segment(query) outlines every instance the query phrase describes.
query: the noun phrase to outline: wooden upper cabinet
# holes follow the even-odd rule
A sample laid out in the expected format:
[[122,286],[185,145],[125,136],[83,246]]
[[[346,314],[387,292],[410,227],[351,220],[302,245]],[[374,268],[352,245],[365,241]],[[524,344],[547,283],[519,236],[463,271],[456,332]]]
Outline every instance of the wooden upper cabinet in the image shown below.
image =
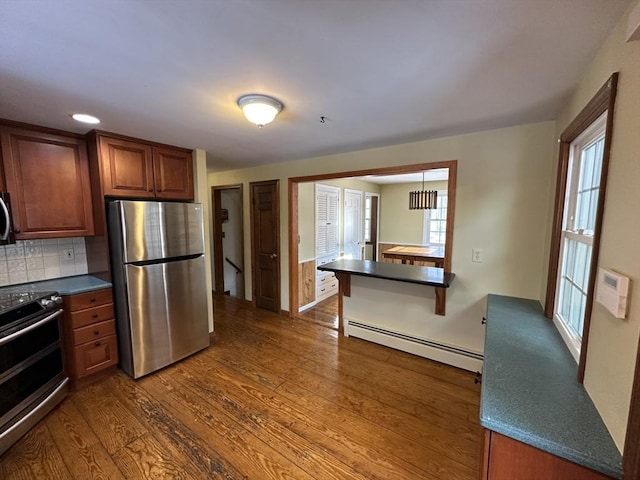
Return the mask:
[[94,234],[94,228],[86,141],[77,136],[52,133],[47,129],[42,130],[3,125],[0,128],[0,137],[6,189],[11,195],[14,229],[17,239],[22,240],[44,238],[89,236]]
[[194,194],[193,177],[193,162],[191,153],[186,151],[160,147],[153,147],[154,174],[157,197],[177,199],[193,199]]
[[190,150],[155,145],[131,139],[124,139],[98,135],[99,154],[102,165],[101,169],[103,193],[107,196],[185,200],[191,200],[194,196],[192,156]]
[[155,198],[153,175],[153,160],[152,147],[147,144],[107,137],[99,137],[100,156],[102,163],[102,179],[104,195],[122,196],[144,198]]

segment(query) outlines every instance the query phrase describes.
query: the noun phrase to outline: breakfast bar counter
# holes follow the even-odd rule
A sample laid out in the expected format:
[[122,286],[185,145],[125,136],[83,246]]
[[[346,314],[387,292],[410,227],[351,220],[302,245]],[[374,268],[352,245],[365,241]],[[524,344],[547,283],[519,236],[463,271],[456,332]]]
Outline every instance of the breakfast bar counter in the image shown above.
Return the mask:
[[445,293],[453,283],[456,275],[439,268],[418,266],[406,264],[395,264],[363,260],[342,259],[319,266],[318,270],[334,272],[339,282],[338,299],[339,321],[339,331],[347,336],[360,338],[469,370],[475,371],[481,368],[482,354],[469,347],[469,340],[461,332],[459,312],[451,316],[445,316]]

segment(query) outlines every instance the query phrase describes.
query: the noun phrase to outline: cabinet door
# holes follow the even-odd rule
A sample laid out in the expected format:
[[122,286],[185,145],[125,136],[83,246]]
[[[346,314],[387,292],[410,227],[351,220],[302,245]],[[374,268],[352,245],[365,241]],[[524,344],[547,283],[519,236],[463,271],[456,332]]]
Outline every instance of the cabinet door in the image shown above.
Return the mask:
[[322,186],[316,186],[316,256],[318,257],[339,251],[339,189],[329,188]]
[[192,155],[189,151],[159,147],[153,147],[154,176],[155,180],[156,195],[158,198],[173,199],[185,199],[192,200],[194,196],[193,175],[193,164]]
[[142,143],[107,137],[99,137],[100,158],[102,167],[102,179],[104,195],[108,195],[141,198],[155,198],[155,189],[153,180],[152,151],[152,146]]
[[494,480],[510,479],[527,480],[611,480],[610,477],[520,442],[492,431],[485,431],[484,446],[484,463],[481,479]]
[[0,131],[6,186],[11,195],[14,227],[16,238],[21,240],[41,238],[89,236],[94,234],[93,216],[86,143],[81,139],[15,127],[2,127]]

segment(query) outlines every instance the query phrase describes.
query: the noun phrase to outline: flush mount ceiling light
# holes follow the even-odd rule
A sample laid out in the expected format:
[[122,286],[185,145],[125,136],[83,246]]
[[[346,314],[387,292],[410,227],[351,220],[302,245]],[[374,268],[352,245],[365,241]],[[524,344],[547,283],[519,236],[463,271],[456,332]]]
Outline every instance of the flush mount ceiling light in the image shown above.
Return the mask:
[[91,115],[80,113],[76,113],[71,115],[71,117],[75,120],[79,122],[92,124],[96,124],[100,123],[100,120],[96,117]]
[[242,110],[247,120],[255,124],[260,128],[267,124],[272,122],[276,116],[283,108],[282,103],[271,97],[263,95],[253,94],[240,97],[237,101],[237,103]]

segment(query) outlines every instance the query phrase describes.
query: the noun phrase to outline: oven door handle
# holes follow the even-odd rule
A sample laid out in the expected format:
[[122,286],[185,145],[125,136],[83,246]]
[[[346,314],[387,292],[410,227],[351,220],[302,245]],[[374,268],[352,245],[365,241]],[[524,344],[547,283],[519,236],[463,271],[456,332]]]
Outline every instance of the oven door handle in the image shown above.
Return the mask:
[[7,241],[9,236],[10,230],[10,215],[6,204],[4,199],[0,198],[0,207],[4,215],[5,221],[5,227],[4,232],[0,233],[0,240]]
[[61,308],[50,315],[39,321],[27,327],[17,331],[5,337],[0,339],[0,346],[12,340],[13,339],[23,335],[53,320],[57,317],[63,312]]

